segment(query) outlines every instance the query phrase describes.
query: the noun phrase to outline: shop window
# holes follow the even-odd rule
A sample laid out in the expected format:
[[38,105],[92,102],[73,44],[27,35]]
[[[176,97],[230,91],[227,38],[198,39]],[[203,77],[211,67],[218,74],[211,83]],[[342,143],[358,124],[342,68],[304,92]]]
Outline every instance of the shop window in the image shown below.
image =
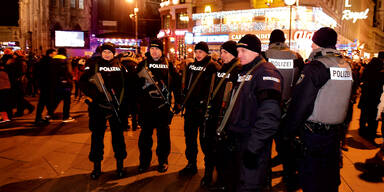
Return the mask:
[[177,29],[183,29],[188,28],[188,26],[189,18],[187,13],[177,13],[177,17],[176,26]]
[[70,3],[70,7],[72,8],[76,8],[76,0],[71,0]]
[[163,18],[163,24],[162,28],[165,29],[169,29],[170,27],[170,22],[171,16],[169,15],[164,15]]
[[84,9],[84,0],[79,0],[79,9]]

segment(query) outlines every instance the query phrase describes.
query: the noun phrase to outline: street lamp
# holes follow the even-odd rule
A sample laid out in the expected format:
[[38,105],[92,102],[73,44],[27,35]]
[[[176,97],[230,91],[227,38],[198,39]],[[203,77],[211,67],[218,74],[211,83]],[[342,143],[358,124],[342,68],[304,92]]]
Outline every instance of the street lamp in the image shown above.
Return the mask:
[[297,1],[299,0],[284,0],[284,3],[289,6],[290,6],[290,14],[289,29],[289,47],[291,47],[291,31],[292,15],[292,5]]
[[[135,41],[136,39],[135,50],[136,54],[138,54],[138,14],[139,10],[138,5],[138,0],[136,0],[135,3],[134,14],[130,14],[130,18],[135,17]],[[126,2],[131,3],[133,3],[134,0],[126,0]]]

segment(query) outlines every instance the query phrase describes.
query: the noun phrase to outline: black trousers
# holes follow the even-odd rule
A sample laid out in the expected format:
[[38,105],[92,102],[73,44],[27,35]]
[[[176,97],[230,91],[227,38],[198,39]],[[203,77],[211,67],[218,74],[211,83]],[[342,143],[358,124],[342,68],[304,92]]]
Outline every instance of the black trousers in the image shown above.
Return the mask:
[[53,112],[52,101],[53,100],[51,97],[49,90],[48,90],[45,88],[41,88],[40,90],[40,94],[38,103],[36,112],[36,116],[35,118],[36,120],[40,120],[41,119],[42,113],[44,109],[44,107],[46,107],[48,112],[48,115],[53,116]]
[[17,112],[15,113],[22,115],[25,109],[32,109],[33,107],[33,105],[28,102],[24,97],[24,92],[21,83],[16,83],[13,88],[11,88],[12,93],[13,91],[13,95],[11,96],[15,97]]
[[337,128],[332,130],[325,134],[318,134],[305,130],[303,139],[306,149],[303,158],[299,159],[299,173],[300,183],[304,192],[337,192],[340,184],[340,169],[339,165],[340,159],[340,142]]
[[63,119],[65,119],[69,118],[70,114],[71,95],[71,88],[58,88],[56,89],[55,98],[53,104],[53,111],[57,108],[58,104],[62,101],[64,102],[63,105]]
[[250,139],[249,134],[242,134],[231,132],[229,134],[233,141],[234,151],[230,153],[231,155],[230,160],[232,164],[226,174],[231,174],[224,177],[228,178],[232,178],[232,180],[227,180],[227,184],[229,188],[228,192],[229,191],[239,191],[237,192],[249,191],[262,192],[267,191],[268,177],[270,167],[269,164],[271,154],[272,144],[272,140],[266,141],[264,149],[260,151],[258,157],[254,162],[256,166],[252,168],[245,166],[244,161],[244,154],[248,147],[249,139]]
[[152,152],[153,138],[152,140],[153,131],[156,127],[157,131],[157,147],[156,152],[158,159],[159,164],[168,163],[168,157],[170,153],[170,131],[168,123],[168,119],[169,109],[164,108],[151,112],[146,112],[142,113],[143,122],[142,129],[140,133],[139,140],[138,144],[140,153],[140,165],[150,165],[151,160],[152,156]]
[[199,136],[201,148],[205,156],[204,159],[206,168],[212,168],[215,164],[215,158],[214,149],[215,141],[214,141],[216,126],[210,125],[213,121],[204,126],[204,110],[196,108],[186,108],[184,127],[184,132],[186,145],[186,149],[185,154],[187,159],[189,163],[196,163],[197,156],[198,150],[197,140],[198,132],[200,132]]
[[[93,162],[99,162],[103,160],[104,146],[104,136],[106,128],[106,120],[105,118],[107,114],[95,104],[93,103],[88,106],[89,116],[89,128],[92,132],[91,139],[91,149],[89,155],[89,160]],[[123,132],[123,128],[121,124],[114,116],[109,119],[109,123],[112,136],[112,144],[115,155],[114,155],[117,160],[121,160],[125,159],[127,155]]]
[[361,108],[360,125],[359,132],[371,139],[374,139],[376,136],[377,129],[378,125],[378,121],[376,120],[377,112],[377,104],[373,103],[375,104],[368,103],[362,107]]

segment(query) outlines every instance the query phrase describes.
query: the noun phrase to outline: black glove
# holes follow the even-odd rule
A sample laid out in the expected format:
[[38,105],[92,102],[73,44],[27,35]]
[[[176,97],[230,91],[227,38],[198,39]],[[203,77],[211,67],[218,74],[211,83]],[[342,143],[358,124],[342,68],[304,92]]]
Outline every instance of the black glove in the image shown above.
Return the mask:
[[246,150],[243,155],[243,158],[244,166],[249,169],[256,169],[257,167],[258,162],[259,158],[258,160],[259,155],[251,152],[247,150]]

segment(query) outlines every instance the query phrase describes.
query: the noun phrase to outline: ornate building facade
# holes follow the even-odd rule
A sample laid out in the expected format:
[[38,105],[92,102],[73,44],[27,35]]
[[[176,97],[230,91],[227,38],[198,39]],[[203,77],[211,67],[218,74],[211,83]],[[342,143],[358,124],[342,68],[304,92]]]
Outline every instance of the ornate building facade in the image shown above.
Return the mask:
[[87,31],[91,31],[91,11],[92,5],[91,0],[20,0],[19,4],[20,14],[19,24],[20,28],[20,45],[22,49],[28,49],[37,54],[44,54],[47,49],[54,47],[54,40],[55,30],[66,30]]
[[[237,40],[246,33],[253,33],[260,36],[259,38],[264,41],[266,47],[269,33],[275,28],[280,28],[288,34],[288,28],[292,30],[291,38],[294,39],[293,47],[300,50],[306,50],[314,31],[321,27],[326,26],[334,28],[339,33],[339,49],[343,49],[352,57],[354,53],[360,57],[371,57],[376,53],[384,49],[383,42],[384,42],[383,19],[384,11],[383,0],[321,0],[317,1],[309,0],[298,0],[292,7],[292,17],[290,21],[290,7],[286,5],[283,0],[167,0],[163,0],[159,9],[162,21],[162,25],[158,37],[163,38],[167,51],[179,56],[184,56],[188,49],[191,56],[192,49],[192,45],[187,45],[185,38],[192,35],[195,40],[197,35],[200,40],[208,39],[213,41],[210,47],[214,50],[218,48],[213,44],[220,44],[225,40]],[[292,22],[292,27],[288,27],[291,20]],[[296,40],[300,38],[300,42]]]

